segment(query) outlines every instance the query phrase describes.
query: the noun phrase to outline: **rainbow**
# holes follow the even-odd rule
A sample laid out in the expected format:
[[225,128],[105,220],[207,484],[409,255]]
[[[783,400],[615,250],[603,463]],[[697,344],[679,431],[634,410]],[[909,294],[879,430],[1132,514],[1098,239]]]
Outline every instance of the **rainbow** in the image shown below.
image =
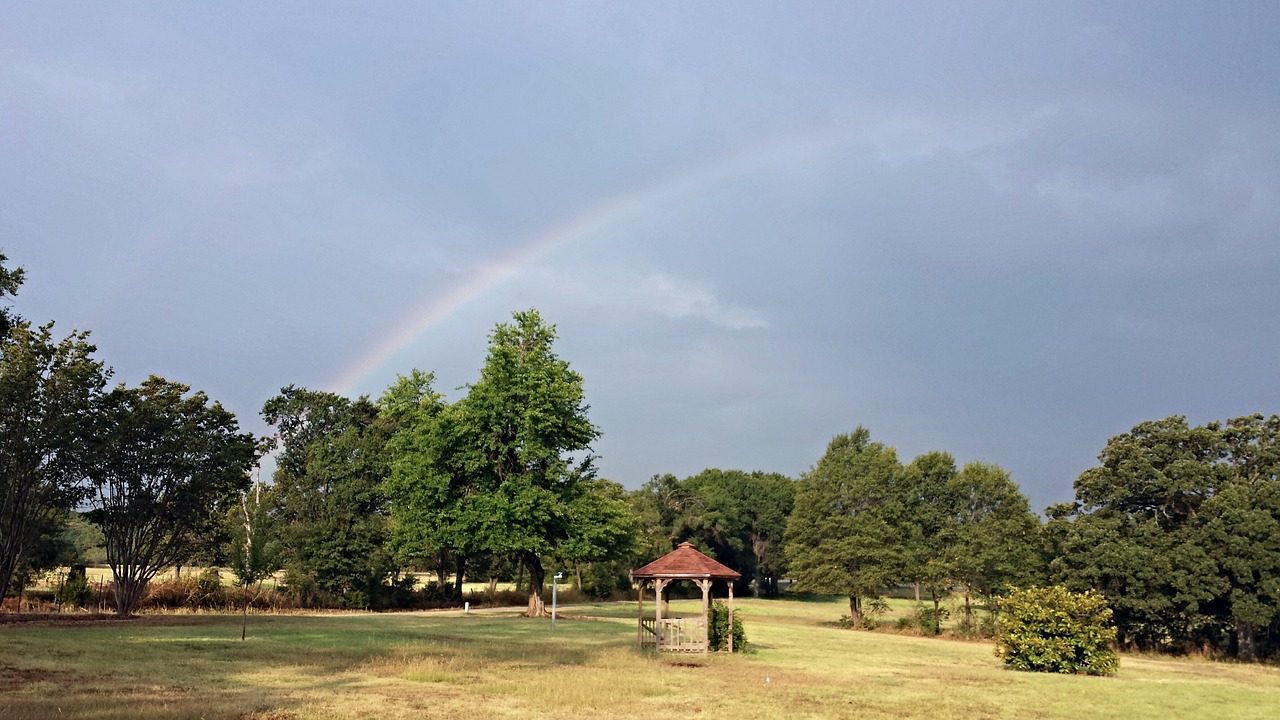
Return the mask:
[[325,386],[341,394],[352,394],[397,354],[476,297],[499,285],[534,260],[566,246],[598,235],[633,218],[647,216],[675,201],[695,196],[711,188],[754,175],[765,169],[798,162],[843,141],[848,131],[838,128],[823,127],[778,137],[738,149],[713,159],[668,175],[635,190],[610,197],[515,243],[514,250],[500,260],[477,267],[466,277],[439,293],[429,296],[386,338],[377,342]]

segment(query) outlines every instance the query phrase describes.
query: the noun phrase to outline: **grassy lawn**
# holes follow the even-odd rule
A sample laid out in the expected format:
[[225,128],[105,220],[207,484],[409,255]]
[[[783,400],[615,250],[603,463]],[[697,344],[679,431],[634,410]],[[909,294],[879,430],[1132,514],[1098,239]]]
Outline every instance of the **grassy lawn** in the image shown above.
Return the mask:
[[[760,718],[826,717],[903,718],[1264,718],[1280,718],[1280,669],[1169,658],[1125,656],[1116,678],[1030,675],[1003,669],[987,644],[835,629],[834,622],[848,608],[841,601],[738,601],[754,651],[746,655],[660,656],[635,651],[635,605],[574,605],[552,635],[547,622],[523,619],[510,612],[250,616],[249,641],[239,641],[239,617],[212,615],[163,615],[122,622],[0,625],[0,717],[163,718],[392,718],[585,717],[668,718],[686,716]],[[697,602],[673,602],[676,615],[695,610]]]

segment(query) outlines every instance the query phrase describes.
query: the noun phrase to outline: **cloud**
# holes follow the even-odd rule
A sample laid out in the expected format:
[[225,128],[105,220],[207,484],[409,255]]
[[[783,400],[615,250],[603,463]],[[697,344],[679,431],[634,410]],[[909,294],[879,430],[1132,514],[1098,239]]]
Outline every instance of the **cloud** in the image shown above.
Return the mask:
[[676,319],[690,317],[699,318],[728,329],[768,328],[768,322],[756,311],[724,302],[718,299],[712,289],[699,284],[660,273],[649,276],[641,286],[643,296],[654,310],[665,316]]
[[6,70],[0,71],[0,85],[11,84],[17,97],[30,91],[53,100],[96,108],[109,104],[117,104],[124,99],[125,93],[120,84],[95,75],[89,71],[74,70],[52,64],[39,63],[19,56],[13,50],[4,54]]

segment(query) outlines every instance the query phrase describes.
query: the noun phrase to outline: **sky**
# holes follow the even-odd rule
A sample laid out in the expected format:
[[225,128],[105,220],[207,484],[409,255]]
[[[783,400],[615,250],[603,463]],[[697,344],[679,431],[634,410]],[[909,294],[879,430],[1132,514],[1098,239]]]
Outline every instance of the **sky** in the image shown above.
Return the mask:
[[1179,414],[1196,423],[1280,409],[1280,4],[1272,2],[436,2],[385,3],[8,3],[0,8],[0,249],[28,278],[11,307],[26,318],[89,331],[118,383],[158,374],[205,391],[262,434],[261,404],[288,384],[376,398],[401,373],[432,370],[449,400],[477,378],[494,325],[531,306],[558,327],[557,352],[584,376],[601,475],[635,489],[655,474],[690,475],[709,467],[803,474],[836,435],[863,425],[906,460],[933,449],[1006,467],[1037,509],[1073,498],[1072,483],[1111,438],[1144,420]]

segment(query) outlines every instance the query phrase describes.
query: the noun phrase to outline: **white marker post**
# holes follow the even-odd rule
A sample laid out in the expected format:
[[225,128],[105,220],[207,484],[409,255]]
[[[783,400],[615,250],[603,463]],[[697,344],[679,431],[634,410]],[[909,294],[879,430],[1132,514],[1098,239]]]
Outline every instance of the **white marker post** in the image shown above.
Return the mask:
[[563,578],[563,574],[558,572],[553,577],[553,600],[551,618],[551,628],[553,632],[556,626],[557,608],[557,581]]

